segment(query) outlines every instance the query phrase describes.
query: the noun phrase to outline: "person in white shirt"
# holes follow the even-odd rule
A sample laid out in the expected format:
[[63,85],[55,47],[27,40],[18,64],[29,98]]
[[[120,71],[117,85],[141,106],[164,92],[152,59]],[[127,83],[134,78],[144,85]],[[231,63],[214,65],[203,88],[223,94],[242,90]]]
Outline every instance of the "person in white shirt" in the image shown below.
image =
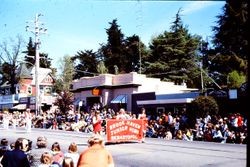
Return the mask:
[[69,146],[68,148],[68,152],[64,154],[64,157],[68,157],[72,158],[74,165],[74,167],[78,166],[77,165],[77,164],[79,157],[78,149],[76,143],[72,142]]
[[32,118],[32,116],[29,108],[27,108],[25,114],[26,126],[26,130],[27,132],[31,132]]
[[4,129],[9,129],[9,120],[10,120],[8,111],[4,111],[3,118],[3,125]]
[[222,142],[224,139],[224,137],[223,137],[220,129],[218,125],[216,125],[214,130],[213,133],[213,141],[216,142]]

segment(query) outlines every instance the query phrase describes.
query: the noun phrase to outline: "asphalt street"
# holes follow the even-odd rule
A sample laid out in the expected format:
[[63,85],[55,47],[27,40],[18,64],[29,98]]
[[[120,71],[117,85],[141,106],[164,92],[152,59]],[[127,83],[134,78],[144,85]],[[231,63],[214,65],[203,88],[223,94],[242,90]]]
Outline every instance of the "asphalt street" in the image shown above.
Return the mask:
[[[145,143],[130,142],[125,143],[107,144],[106,146],[113,156],[116,167],[187,167],[247,167],[247,146],[240,144],[226,144],[195,141],[191,142],[175,140],[167,141],[163,139],[147,138]],[[63,151],[66,152],[68,147],[71,142],[77,143],[79,152],[81,152],[87,148],[87,140],[93,134],[78,132],[70,132],[58,130],[38,129],[34,129],[29,133],[26,132],[24,128],[12,129],[10,128],[7,130],[0,128],[0,139],[7,138],[10,142],[14,142],[19,137],[25,137],[29,139],[33,142],[33,148],[35,147],[37,136],[45,136],[48,140],[48,147],[49,149],[54,142],[59,142]]]

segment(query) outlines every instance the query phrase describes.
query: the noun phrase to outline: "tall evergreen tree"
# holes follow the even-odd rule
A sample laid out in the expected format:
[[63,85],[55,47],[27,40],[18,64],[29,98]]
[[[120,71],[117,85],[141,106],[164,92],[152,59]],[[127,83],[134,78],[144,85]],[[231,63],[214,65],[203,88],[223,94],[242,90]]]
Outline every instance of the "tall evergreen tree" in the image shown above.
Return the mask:
[[213,43],[215,47],[214,49],[214,55],[210,55],[211,64],[209,66],[210,70],[212,74],[217,76],[217,82],[222,85],[228,85],[228,74],[233,71],[237,71],[240,75],[247,76],[248,65],[247,61],[248,53],[248,31],[247,27],[248,19],[248,1],[244,0],[235,1],[233,0],[226,0],[226,3],[222,10],[223,13],[216,18],[218,18],[217,25],[213,27],[214,34],[213,39]]
[[108,36],[107,44],[103,44],[101,47],[100,51],[104,58],[104,62],[109,72],[114,74],[115,71],[114,66],[115,65],[118,67],[120,72],[126,72],[126,57],[124,53],[125,49],[124,40],[124,35],[121,31],[120,27],[117,23],[117,19],[115,19],[111,22],[109,22],[110,26],[110,28],[106,29],[106,32]]
[[241,58],[245,60],[247,59],[248,53],[247,51],[248,47],[248,30],[247,26],[248,20],[248,1],[246,0],[226,0],[226,3],[222,10],[224,10],[222,14],[217,16],[218,20],[217,22],[217,26],[213,26],[214,35],[213,42],[217,50],[222,54],[227,54],[231,55],[232,52]]
[[115,19],[111,22],[109,22],[110,26],[110,28],[106,29],[106,32],[108,36],[107,44],[101,44],[101,46],[98,52],[102,55],[102,58],[109,73],[117,74],[122,73],[128,73],[133,71],[136,72],[141,72],[145,70],[143,70],[144,64],[143,66],[142,60],[147,56],[148,52],[145,45],[141,42],[139,36],[134,34],[134,35],[128,37],[124,37],[124,35],[121,31],[120,27],[117,23],[117,19]]
[[[25,53],[26,54],[24,58],[25,63],[26,62],[30,62],[28,63],[26,63],[28,68],[29,67],[33,65],[31,64],[35,65],[35,61],[36,49],[35,43],[33,42],[31,37],[30,36],[29,41],[27,46],[27,50],[22,53]],[[43,68],[51,68],[51,61],[52,59],[48,57],[48,54],[44,53],[39,53],[40,60],[40,64],[39,66]]]
[[169,32],[167,30],[163,33],[152,39],[152,43],[150,44],[151,54],[148,58],[147,61],[148,66],[146,70],[147,74],[159,77],[163,80],[173,81],[177,84],[180,84],[187,81],[188,86],[193,87],[200,87],[200,80],[197,80],[197,77],[199,77],[199,69],[196,62],[197,58],[197,51],[199,47],[199,44],[201,40],[201,37],[197,35],[192,35],[188,33],[188,28],[184,27],[180,16],[180,9],[176,15],[174,22],[173,22]]
[[145,61],[141,61],[147,56],[147,52],[146,47],[140,40],[139,36],[137,35],[132,35],[134,36],[127,37],[125,40],[125,54],[127,58],[125,58],[127,59],[123,62],[126,63],[126,67],[127,66],[126,70],[127,74],[129,72],[135,71],[133,72],[143,72],[143,62]]
[[84,50],[86,51],[81,51],[77,52],[77,54],[71,58],[76,65],[75,66],[75,72],[74,79],[79,78],[85,76],[92,76],[98,72],[97,69],[99,58],[96,52],[93,52],[93,50]]

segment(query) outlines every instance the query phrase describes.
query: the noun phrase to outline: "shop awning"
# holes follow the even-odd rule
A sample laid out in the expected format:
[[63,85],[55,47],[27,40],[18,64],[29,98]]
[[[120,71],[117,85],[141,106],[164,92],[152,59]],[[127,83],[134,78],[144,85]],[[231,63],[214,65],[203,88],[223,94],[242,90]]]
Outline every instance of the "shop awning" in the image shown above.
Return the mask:
[[182,98],[178,99],[172,99],[156,100],[147,100],[137,101],[137,105],[145,105],[160,104],[177,104],[190,103],[195,99],[193,98]]
[[19,104],[13,107],[12,108],[12,109],[19,110],[25,110],[27,108],[27,104]]
[[112,103],[127,103],[127,95],[119,95],[110,102]]

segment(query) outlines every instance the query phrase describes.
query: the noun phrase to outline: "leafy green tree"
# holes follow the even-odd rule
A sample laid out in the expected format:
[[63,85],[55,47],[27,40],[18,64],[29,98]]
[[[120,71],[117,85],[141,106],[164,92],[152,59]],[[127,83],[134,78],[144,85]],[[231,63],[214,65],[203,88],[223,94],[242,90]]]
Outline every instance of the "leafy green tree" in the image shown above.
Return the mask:
[[[202,37],[196,35],[192,35],[188,33],[188,28],[184,27],[180,16],[180,9],[176,15],[175,20],[172,25],[169,32],[167,30],[163,33],[152,39],[152,41],[150,45],[151,55],[147,57],[146,62],[147,67],[145,73],[152,76],[159,77],[163,80],[172,81],[176,83],[176,84],[180,84],[187,81],[188,86],[192,87],[196,87],[200,86],[200,81],[195,78],[199,76],[199,68],[196,61],[197,59],[197,52]],[[197,73],[197,76],[192,75]]]
[[60,63],[61,63],[60,67],[61,73],[60,73],[58,78],[56,78],[55,88],[54,88],[58,95],[58,96],[56,100],[55,105],[57,105],[62,113],[65,114],[69,111],[71,106],[73,103],[74,97],[72,92],[70,92],[71,85],[73,80],[74,72],[74,68],[72,58],[68,55],[66,55],[62,58],[64,59],[60,59]]
[[101,44],[101,46],[97,52],[93,52],[92,50],[79,51],[72,59],[76,65],[75,66],[76,71],[74,78],[79,78],[85,76],[91,76],[98,73],[127,73],[133,71],[139,72],[138,71],[143,68],[142,62],[140,65],[140,58],[142,59],[147,54],[146,47],[140,40],[138,36],[134,35],[125,39],[124,40],[124,36],[119,28],[119,25],[117,25],[117,21],[116,19],[109,23],[111,28],[105,30],[108,36],[107,44]]
[[[22,53],[25,53],[26,54],[24,58],[24,59],[25,62],[30,62],[28,63],[27,63],[27,67],[33,66],[31,64],[35,65],[35,61],[36,49],[35,43],[33,43],[32,39],[30,36],[29,41],[27,46],[27,50]],[[51,61],[52,59],[48,57],[48,54],[44,53],[39,53],[40,61],[39,60],[40,64],[39,66],[43,68],[51,68]]]
[[85,76],[94,76],[92,75],[97,74],[97,68],[99,60],[99,58],[96,52],[93,52],[93,50],[84,50],[86,51],[81,51],[77,52],[77,54],[71,58],[74,63],[75,61],[75,65],[76,64],[74,68],[75,68],[75,72],[74,79],[79,78]]
[[0,49],[2,52],[2,54],[0,54],[0,60],[2,60],[3,64],[1,64],[2,68],[1,67],[2,79],[2,83],[8,82],[10,85],[10,92],[11,94],[15,94],[16,92],[15,85],[18,81],[16,74],[16,71],[18,66],[17,61],[21,54],[22,53],[21,50],[23,46],[24,42],[21,36],[18,35],[15,40],[11,38],[9,40],[10,43],[7,42],[9,41],[5,41],[1,43],[0,44]]
[[67,91],[64,91],[60,92],[55,102],[55,106],[56,104],[59,108],[61,113],[63,114],[67,114],[69,110],[70,110],[73,103],[74,97],[74,96],[71,92]]
[[111,22],[109,22],[110,26],[110,28],[106,29],[106,32],[108,36],[107,44],[102,44],[100,49],[100,53],[102,54],[104,58],[104,62],[109,72],[114,74],[115,71],[114,66],[116,64],[120,71],[122,73],[126,72],[126,66],[127,62],[126,57],[124,53],[125,49],[124,40],[124,35],[119,28],[120,27],[117,23],[117,19],[115,19]]
[[62,83],[64,84],[59,84],[57,85],[62,85],[62,86],[59,90],[64,92],[68,92],[70,91],[70,87],[73,80],[73,77],[75,73],[75,71],[72,59],[69,55],[65,55],[60,61],[61,62],[60,69],[61,73],[58,78],[57,81]]
[[198,96],[196,99],[191,102],[191,107],[190,107],[192,111],[190,112],[193,114],[193,118],[201,117],[203,118],[205,117],[207,113],[212,114],[218,114],[219,110],[219,107],[215,99],[211,96]]
[[0,74],[1,78],[0,79],[0,85],[9,81],[10,80],[10,76],[9,73],[11,70],[11,65],[9,63],[5,62],[3,63],[1,63],[0,66]]
[[35,65],[35,54],[36,50],[35,52],[36,49],[34,45],[31,37],[30,36],[29,41],[26,47],[27,47],[27,51],[24,51],[22,52],[26,54],[24,58],[24,62],[28,62],[30,63],[26,63],[27,68],[28,67],[29,67],[33,66],[31,64]]
[[55,78],[55,82],[53,86],[53,92],[57,93],[55,94],[60,94],[63,90],[63,82],[61,78],[56,78],[55,76],[54,80]]
[[244,0],[235,1],[233,0],[226,0],[226,3],[222,10],[222,14],[217,16],[217,25],[213,27],[214,36],[213,37],[213,43],[215,48],[211,49],[215,53],[212,57],[211,65],[209,67],[212,74],[216,75],[217,81],[221,85],[227,85],[227,80],[228,74],[235,70],[239,72],[242,75],[246,77],[247,75],[248,65],[247,60],[249,52],[248,39],[248,1]]
[[247,24],[248,26],[248,1],[246,0],[226,0],[226,3],[222,10],[223,13],[217,16],[218,20],[217,22],[217,26],[214,26],[213,29],[214,33],[213,42],[218,52],[224,55],[231,55],[231,52],[235,54],[239,57],[245,60],[247,59],[248,55],[248,32],[249,30]]
[[246,79],[245,75],[243,75],[234,70],[235,71],[230,72],[228,75],[228,88],[240,88],[240,87],[246,80]]
[[125,53],[124,53],[126,56],[127,57],[125,61],[124,59],[124,63],[126,63],[127,69],[126,67],[126,72],[128,73],[133,71],[136,72],[143,72],[144,67],[143,62],[145,61],[143,61],[148,54],[146,47],[142,41],[141,42],[139,36],[135,35],[132,36],[128,37],[125,40]]
[[227,84],[227,77],[229,73],[233,71],[237,71],[246,77],[247,71],[247,62],[235,55],[225,55],[217,54],[210,63],[209,68],[210,74],[216,81],[219,85],[226,86]]

